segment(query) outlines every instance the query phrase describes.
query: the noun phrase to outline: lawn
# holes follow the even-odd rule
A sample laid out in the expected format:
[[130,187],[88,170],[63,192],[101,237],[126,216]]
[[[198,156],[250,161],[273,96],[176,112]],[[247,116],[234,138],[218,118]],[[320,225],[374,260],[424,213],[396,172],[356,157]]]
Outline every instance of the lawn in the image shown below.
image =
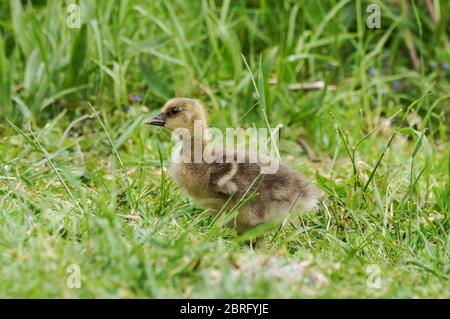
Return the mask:
[[[0,297],[113,298],[374,298],[450,298],[449,244],[450,240],[450,1],[337,1],[202,0],[94,1],[29,1],[7,0],[0,2]],[[167,173],[173,143],[166,132],[143,125],[144,119],[157,112],[167,99],[178,95],[201,99],[207,108],[211,126],[223,129],[230,127],[261,127],[282,125],[279,150],[283,161],[301,172],[322,191],[318,210],[303,214],[280,229],[265,233],[263,249],[253,250],[234,231],[222,227],[192,201],[173,183]],[[370,28],[367,20],[374,22],[370,4],[380,11],[380,27]]]

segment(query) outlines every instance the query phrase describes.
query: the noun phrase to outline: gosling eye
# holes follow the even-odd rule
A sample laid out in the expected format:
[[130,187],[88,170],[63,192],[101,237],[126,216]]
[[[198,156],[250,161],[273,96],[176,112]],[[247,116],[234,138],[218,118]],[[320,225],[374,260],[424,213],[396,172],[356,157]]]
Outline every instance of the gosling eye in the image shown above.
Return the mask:
[[169,115],[174,116],[180,112],[181,111],[180,107],[174,107],[169,110]]

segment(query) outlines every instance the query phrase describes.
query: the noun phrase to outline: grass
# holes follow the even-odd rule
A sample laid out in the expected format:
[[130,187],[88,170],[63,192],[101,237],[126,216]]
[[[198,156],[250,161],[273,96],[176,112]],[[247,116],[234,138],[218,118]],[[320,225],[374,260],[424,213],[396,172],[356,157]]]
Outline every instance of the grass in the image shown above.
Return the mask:
[[[81,29],[66,27],[68,1],[10,1],[0,3],[0,297],[122,297],[126,298],[197,297],[340,297],[432,297],[449,298],[450,170],[449,116],[450,104],[450,3],[443,1],[405,1],[210,1],[78,1],[83,13]],[[169,136],[140,124],[146,116],[157,111],[167,98],[174,96],[192,96],[206,102],[212,127],[273,127],[282,123],[280,154],[282,159],[306,175],[323,193],[319,211],[303,215],[277,232],[269,232],[265,238],[266,248],[254,253],[233,231],[223,228],[186,197],[166,175],[171,149]],[[381,10],[381,29],[366,28],[367,5],[377,3]],[[68,289],[68,266],[76,263],[81,269],[81,288]],[[289,84],[323,80],[329,87],[319,90],[290,90]],[[311,162],[296,141],[302,135],[322,161]],[[371,286],[379,273],[380,285]]]

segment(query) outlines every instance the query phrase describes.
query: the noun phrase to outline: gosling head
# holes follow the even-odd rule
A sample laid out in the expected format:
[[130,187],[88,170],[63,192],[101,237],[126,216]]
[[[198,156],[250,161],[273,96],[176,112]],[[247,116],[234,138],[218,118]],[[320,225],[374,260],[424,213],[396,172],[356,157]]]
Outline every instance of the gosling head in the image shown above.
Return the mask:
[[153,116],[143,123],[163,127],[171,131],[180,128],[186,128],[192,135],[194,132],[194,125],[197,121],[201,121],[202,127],[204,130],[206,127],[206,118],[204,108],[200,101],[188,98],[173,98],[164,105],[160,113]]

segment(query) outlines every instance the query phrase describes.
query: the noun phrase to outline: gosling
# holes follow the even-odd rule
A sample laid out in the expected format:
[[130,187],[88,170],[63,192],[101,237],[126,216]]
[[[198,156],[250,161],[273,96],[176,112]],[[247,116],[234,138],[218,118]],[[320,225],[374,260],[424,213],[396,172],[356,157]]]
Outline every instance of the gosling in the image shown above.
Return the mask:
[[[213,153],[214,159],[206,161],[201,154],[198,158],[198,150],[195,145],[201,144],[201,150],[205,150],[209,142],[206,114],[203,106],[200,101],[188,98],[173,98],[164,105],[160,113],[148,119],[143,123],[163,127],[172,132],[180,129],[187,134],[188,138],[184,138],[177,156],[172,158],[172,163],[168,170],[171,177],[189,196],[203,208],[208,210],[215,215],[227,208],[235,208],[233,218],[228,222],[227,226],[235,229],[240,234],[258,225],[272,221],[279,223],[295,213],[307,211],[314,209],[317,203],[317,193],[314,187],[310,184],[297,172],[282,163],[278,165],[276,172],[264,173],[264,166],[268,159],[263,162],[261,157],[255,162],[249,160],[250,153],[243,154],[234,149],[221,152]],[[255,246],[261,246],[261,237],[257,237]],[[245,162],[235,160],[240,156],[245,157]]]

